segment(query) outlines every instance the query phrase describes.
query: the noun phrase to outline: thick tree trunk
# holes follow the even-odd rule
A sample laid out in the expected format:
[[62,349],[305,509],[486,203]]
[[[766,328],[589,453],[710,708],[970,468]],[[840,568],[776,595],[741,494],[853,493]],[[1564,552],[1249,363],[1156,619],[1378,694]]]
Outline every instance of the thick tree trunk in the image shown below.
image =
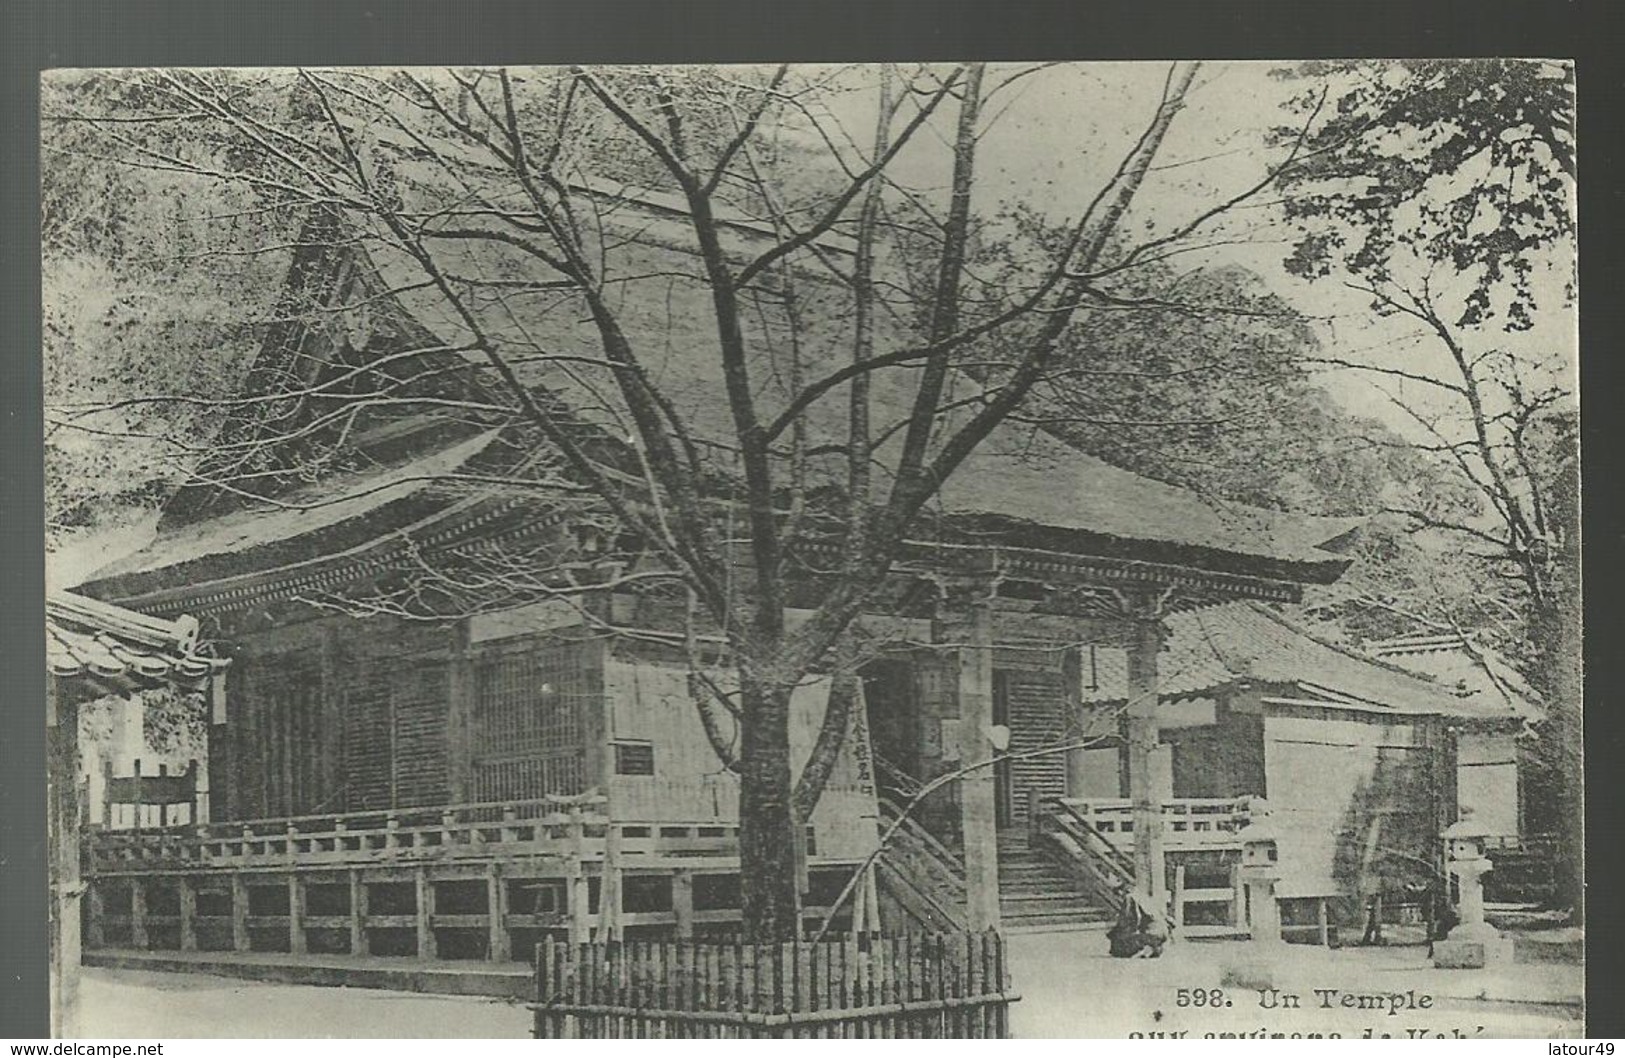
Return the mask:
[[1566,781],[1562,788],[1563,825],[1561,830],[1557,885],[1562,902],[1572,907],[1574,924],[1584,924],[1586,891],[1585,870],[1585,802],[1582,699],[1577,615],[1565,615],[1558,620],[1563,627],[1559,639],[1564,656],[1556,661],[1555,695],[1560,700],[1561,720],[1557,734],[1560,758],[1564,762]]
[[55,677],[47,677],[48,703],[55,712],[54,725],[48,730],[50,834],[49,872],[51,885],[51,932],[49,944],[51,1020],[51,1034],[58,1038],[78,1035],[80,936],[80,836],[78,706],[72,694],[60,695]]
[[793,939],[799,934],[795,828],[789,742],[789,704],[793,684],[769,681],[745,672],[741,674],[742,732],[740,762],[740,860],[743,927],[746,941],[773,942]]
[[1549,494],[1549,514],[1560,541],[1544,577],[1537,580],[1534,627],[1538,658],[1538,681],[1548,715],[1547,726],[1557,794],[1559,852],[1556,865],[1557,903],[1572,908],[1574,923],[1583,925],[1585,914],[1585,800],[1583,732],[1583,603],[1580,553],[1579,480],[1577,463],[1566,462],[1559,470]]
[[1576,923],[1584,920],[1587,893],[1584,884],[1584,852],[1586,845],[1584,786],[1583,716],[1581,712],[1581,673],[1578,613],[1567,613],[1560,599],[1536,608],[1531,631],[1537,646],[1536,682],[1546,709],[1539,755],[1539,780],[1550,786],[1538,792],[1547,802],[1548,817],[1557,823],[1557,860],[1553,865],[1557,887],[1555,905],[1574,909]]
[[1562,593],[1536,613],[1535,634],[1540,652],[1540,687],[1547,712],[1546,726],[1548,777],[1555,787],[1552,798],[1558,819],[1558,854],[1555,865],[1557,905],[1571,907],[1576,925],[1585,921],[1585,810],[1581,649],[1578,597],[1565,600]]

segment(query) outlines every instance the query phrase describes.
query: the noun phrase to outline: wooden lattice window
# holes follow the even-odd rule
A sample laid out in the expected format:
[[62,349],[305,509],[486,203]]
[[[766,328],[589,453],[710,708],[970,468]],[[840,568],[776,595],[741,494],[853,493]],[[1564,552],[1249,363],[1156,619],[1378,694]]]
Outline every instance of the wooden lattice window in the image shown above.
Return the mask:
[[588,710],[601,708],[597,674],[588,668],[589,653],[577,644],[531,644],[494,651],[477,660],[473,735],[475,796],[482,801],[525,799],[550,794],[579,793],[585,786],[584,751],[584,720]]
[[616,774],[624,776],[651,776],[655,774],[654,748],[651,742],[618,741],[613,744]]

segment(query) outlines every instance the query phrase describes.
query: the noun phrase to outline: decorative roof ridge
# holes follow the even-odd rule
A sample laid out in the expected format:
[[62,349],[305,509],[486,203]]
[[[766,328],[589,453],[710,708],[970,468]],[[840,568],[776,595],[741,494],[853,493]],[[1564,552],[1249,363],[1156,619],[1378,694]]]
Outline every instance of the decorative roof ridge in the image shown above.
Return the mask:
[[1430,674],[1420,673],[1343,643],[1331,639],[1321,632],[1253,600],[1245,600],[1246,604],[1252,609],[1285,628],[1321,646],[1341,654],[1353,660],[1453,693],[1452,689],[1445,686]]
[[167,681],[192,688],[229,665],[229,661],[199,651],[199,622],[187,614],[171,620],[151,616],[112,603],[60,590],[46,593],[46,670],[58,680],[87,679],[94,689],[124,691]]
[[[613,200],[669,216],[689,216],[689,204],[678,192],[663,190],[590,173],[564,179],[564,187],[595,198]],[[370,125],[358,130],[370,144],[388,148],[400,158],[421,161],[425,148],[455,156],[458,160],[488,171],[503,169],[500,165],[473,152],[468,145],[441,135],[426,133],[403,134],[387,126]],[[770,220],[755,216],[733,203],[722,201],[712,203],[713,219],[721,226],[772,239],[783,237]],[[811,241],[820,248],[850,257],[856,253],[856,239],[832,228]]]
[[[1539,708],[1543,696],[1504,655],[1492,647],[1484,645],[1472,633],[1462,632],[1390,638],[1369,643],[1370,648],[1397,655],[1449,652],[1462,654],[1486,677],[1490,684],[1515,712],[1520,704]],[[1481,693],[1483,687],[1467,693]],[[1506,671],[1497,672],[1497,666]]]
[[1440,633],[1393,637],[1370,641],[1364,644],[1365,649],[1377,654],[1396,653],[1427,650],[1464,648],[1470,646],[1470,636],[1462,633]]
[[200,626],[195,618],[184,616],[171,620],[150,616],[115,604],[61,589],[48,590],[46,597],[46,620],[80,627],[95,633],[107,633],[138,644],[188,654],[195,648]]

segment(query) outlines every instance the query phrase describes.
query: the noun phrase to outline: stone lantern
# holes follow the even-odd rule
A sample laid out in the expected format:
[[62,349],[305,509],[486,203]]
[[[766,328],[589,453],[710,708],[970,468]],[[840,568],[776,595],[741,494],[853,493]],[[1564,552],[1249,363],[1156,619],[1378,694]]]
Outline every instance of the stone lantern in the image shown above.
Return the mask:
[[1267,809],[1259,811],[1260,806],[1255,805],[1255,816],[1236,833],[1242,844],[1242,856],[1237,878],[1244,891],[1250,936],[1255,944],[1274,944],[1282,941],[1280,915],[1275,893],[1281,874],[1276,828],[1268,818]]
[[1241,859],[1235,870],[1236,886],[1240,899],[1236,910],[1237,928],[1247,927],[1251,942],[1227,949],[1221,981],[1225,986],[1246,989],[1266,990],[1286,985],[1279,977],[1282,971],[1279,948],[1283,943],[1276,889],[1281,877],[1276,827],[1268,818],[1268,807],[1261,801],[1253,801],[1247,822],[1235,832],[1241,844]]
[[1456,908],[1459,922],[1445,938],[1434,945],[1433,965],[1442,968],[1482,968],[1492,963],[1511,961],[1512,943],[1485,920],[1482,878],[1494,868],[1486,853],[1488,831],[1467,814],[1443,831],[1449,873],[1457,879],[1458,897]]

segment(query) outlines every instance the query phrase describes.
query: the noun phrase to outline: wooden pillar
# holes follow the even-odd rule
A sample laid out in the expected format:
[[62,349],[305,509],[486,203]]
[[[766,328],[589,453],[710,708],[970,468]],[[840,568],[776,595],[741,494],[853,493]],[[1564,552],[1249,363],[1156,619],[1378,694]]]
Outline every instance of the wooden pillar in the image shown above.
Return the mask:
[[[984,764],[994,751],[987,735],[994,718],[994,678],[992,628],[993,583],[980,579],[951,592],[951,612],[945,628],[949,641],[955,644],[958,712],[957,736],[960,767]],[[958,782],[964,852],[967,902],[967,927],[975,932],[999,927],[1000,914],[994,768],[984,765],[968,772]]]
[[432,922],[434,911],[434,888],[428,876],[427,868],[419,866],[416,872],[416,918],[417,954],[420,959],[432,959],[437,957],[437,947]]
[[[1075,646],[1064,648],[1061,659],[1062,705],[1065,735],[1069,741],[1081,741],[1085,731],[1085,720],[1081,693],[1082,671],[1082,648]],[[1071,797],[1083,796],[1085,750],[1079,746],[1068,751],[1066,757],[1066,796]]]
[[209,682],[210,714],[206,745],[209,793],[207,819],[212,822],[232,819],[232,809],[241,806],[235,787],[236,776],[233,770],[233,748],[231,744],[231,730],[227,723],[226,673],[222,670],[212,675]]
[[183,875],[176,878],[179,906],[180,949],[184,951],[197,951],[196,920],[196,905],[197,893],[190,877]]
[[138,836],[145,827],[142,773],[142,760],[138,755],[133,762],[133,793],[134,802],[133,809],[134,819],[133,828]]
[[367,890],[360,870],[353,869],[348,873],[349,893],[349,916],[350,952],[354,955],[369,955],[369,943],[366,927],[367,905]]
[[1136,888],[1160,900],[1166,893],[1164,870],[1162,803],[1154,778],[1153,759],[1159,740],[1157,709],[1159,690],[1157,657],[1162,645],[1163,627],[1157,615],[1143,611],[1131,615],[1131,635],[1128,653],[1128,701],[1127,706],[1129,791],[1135,839],[1133,860]]
[[493,961],[508,961],[512,958],[511,939],[505,921],[507,908],[506,889],[498,864],[494,862],[487,867],[488,958]]
[[245,952],[251,949],[248,927],[248,892],[245,878],[239,873],[234,873],[231,878],[232,943],[234,951]]
[[[46,674],[48,759],[50,912],[49,983],[52,1035],[59,1038],[78,1034],[78,982],[82,948],[80,898],[83,887],[80,852],[82,814],[77,702],[72,694],[60,695],[56,677]],[[92,942],[98,942],[100,906],[92,897]]]
[[289,949],[291,953],[301,954],[307,951],[307,940],[304,925],[305,917],[305,891],[302,876],[297,873],[291,873],[286,878],[288,911]]
[[267,816],[286,817],[296,814],[292,803],[294,758],[297,752],[293,740],[293,720],[296,698],[291,694],[271,700],[268,704],[271,713],[275,766],[271,788],[272,796]]
[[677,938],[683,940],[692,939],[694,934],[693,875],[691,871],[679,870],[672,876],[672,903],[675,921]]
[[573,949],[587,939],[589,904],[587,897],[587,884],[583,865],[585,850],[584,824],[580,806],[572,804],[569,809],[569,834],[571,846],[568,862],[566,881],[567,926],[569,942]]
[[598,930],[595,940],[599,942],[622,939],[621,874],[621,860],[622,830],[619,824],[611,820],[605,826],[605,850],[600,877]]
[[98,883],[91,881],[87,886],[85,895],[89,905],[88,924],[88,933],[84,941],[90,949],[99,949],[105,947],[105,894]]
[[188,806],[188,825],[195,828],[200,825],[204,817],[201,805],[204,794],[203,789],[200,785],[200,775],[198,761],[193,757],[188,762],[185,774],[187,780],[186,784],[191,793],[191,799]]
[[323,811],[341,812],[348,809],[341,794],[345,784],[342,754],[344,719],[344,689],[350,669],[345,663],[343,642],[336,632],[323,638],[321,658],[320,708],[315,743],[310,749],[315,758],[316,792],[311,798],[310,804],[324,806]]
[[114,803],[112,798],[114,769],[114,765],[110,755],[103,755],[100,760],[102,777],[101,796],[101,809],[100,824],[102,828],[110,830],[115,826],[114,809]]
[[146,881],[140,877],[132,877],[130,881],[131,893],[131,946],[138,950],[148,949],[149,941],[146,925]]
[[475,801],[473,777],[473,718],[475,687],[473,664],[470,652],[469,623],[466,619],[455,624],[448,679],[448,710],[447,725],[448,781],[450,797],[453,803],[471,803]]

